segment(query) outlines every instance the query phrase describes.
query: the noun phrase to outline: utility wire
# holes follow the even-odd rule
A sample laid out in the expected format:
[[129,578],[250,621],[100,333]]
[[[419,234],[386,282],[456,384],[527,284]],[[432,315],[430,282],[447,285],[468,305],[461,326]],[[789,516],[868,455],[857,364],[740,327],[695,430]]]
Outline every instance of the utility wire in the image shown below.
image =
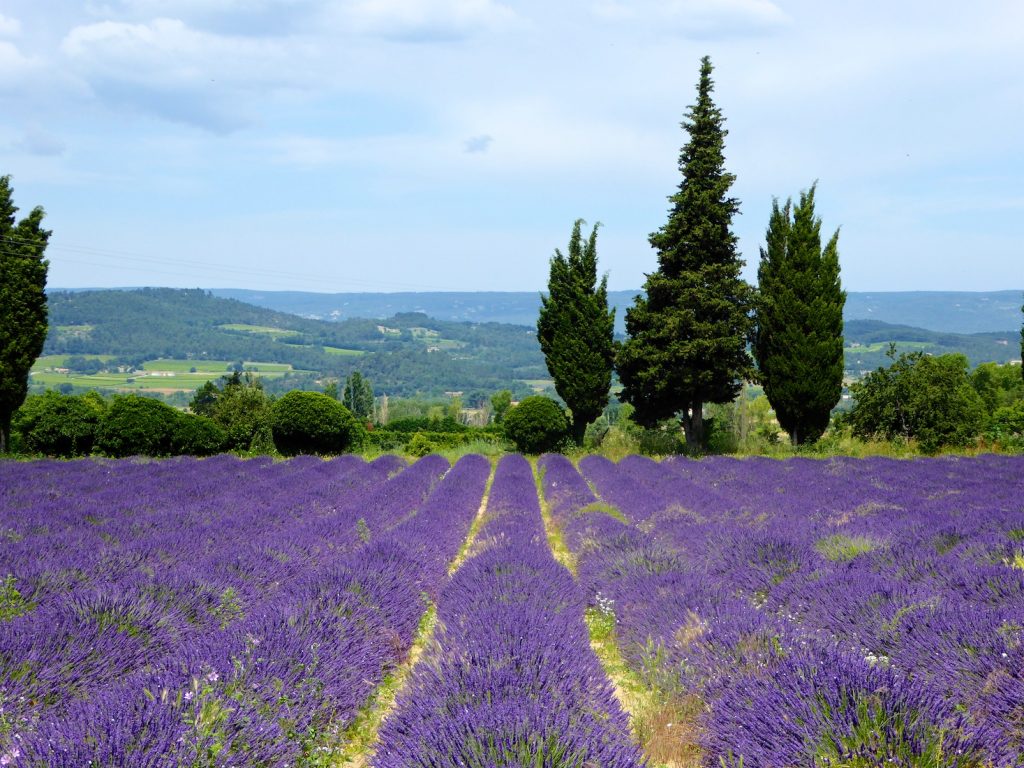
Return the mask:
[[[334,283],[345,283],[367,286],[402,288],[410,290],[456,291],[454,288],[396,281],[376,281],[319,273],[315,274],[305,273],[299,275],[293,271],[228,265],[185,259],[171,259],[129,252],[80,245],[52,243],[47,244],[47,250],[69,251],[60,260],[82,265],[103,268],[118,268],[144,272],[170,275],[181,278],[188,277],[196,270],[211,273],[231,273],[249,276],[266,277],[302,285]],[[3,247],[4,241],[39,246],[38,241],[14,236],[6,236],[0,240],[0,252],[19,256],[19,251]],[[173,271],[150,267],[150,263],[159,266],[179,266],[190,271]],[[113,260],[113,263],[101,263],[74,258],[80,256]]]

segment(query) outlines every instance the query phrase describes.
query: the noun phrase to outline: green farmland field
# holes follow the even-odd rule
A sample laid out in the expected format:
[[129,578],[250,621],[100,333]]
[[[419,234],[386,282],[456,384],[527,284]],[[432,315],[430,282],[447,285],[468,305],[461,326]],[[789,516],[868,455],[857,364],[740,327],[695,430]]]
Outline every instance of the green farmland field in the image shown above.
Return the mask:
[[[134,372],[104,372],[93,374],[81,374],[59,371],[66,363],[68,355],[50,355],[39,358],[31,373],[30,384],[55,388],[65,383],[75,387],[124,392],[149,390],[166,393],[178,391],[193,391],[208,381],[215,380],[230,373],[232,362],[224,360],[157,359],[146,362]],[[275,379],[296,371],[290,364],[253,361],[245,361],[244,369],[258,374],[265,379]],[[111,356],[92,356],[107,360]]]
[[276,338],[281,338],[294,337],[300,335],[298,331],[273,327],[234,323],[221,325],[219,327],[225,330],[247,333],[267,335]]

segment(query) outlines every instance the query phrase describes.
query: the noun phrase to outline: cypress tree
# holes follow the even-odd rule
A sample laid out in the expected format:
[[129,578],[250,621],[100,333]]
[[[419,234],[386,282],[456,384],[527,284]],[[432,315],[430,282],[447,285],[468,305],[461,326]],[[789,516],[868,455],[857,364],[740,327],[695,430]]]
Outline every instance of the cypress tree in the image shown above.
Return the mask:
[[816,183],[803,193],[794,207],[790,198],[781,209],[778,200],[774,201],[759,268],[759,291],[756,309],[756,328],[753,348],[765,394],[775,411],[780,424],[789,434],[794,445],[816,441],[828,426],[830,413],[840,399],[844,367],[843,344],[843,311],[846,293],[841,289],[837,229],[823,249],[821,243],[821,222],[814,210]]
[[581,232],[583,220],[579,218],[574,225],[566,256],[558,248],[551,259],[547,296],[542,296],[537,328],[537,336],[556,390],[571,411],[571,435],[576,444],[582,444],[586,426],[597,418],[607,405],[614,359],[614,309],[609,310],[607,300],[607,274],[598,283],[596,244],[599,223],[594,226],[588,240],[584,244]]
[[698,449],[704,445],[703,408],[705,404],[731,402],[741,390],[743,378],[752,370],[746,345],[751,329],[751,288],[739,277],[743,262],[736,249],[737,239],[731,230],[732,217],[738,212],[739,202],[728,194],[736,176],[724,170],[724,118],[712,99],[712,66],[708,57],[702,58],[697,102],[690,107],[682,126],[690,136],[680,154],[679,167],[683,177],[676,193],[672,195],[668,221],[648,241],[657,250],[658,268],[645,282],[645,296],[638,296],[626,315],[627,341],[617,350],[616,365],[623,388],[619,398],[635,407],[634,419],[646,427],[679,414],[690,450]]
[[14,413],[24,401],[27,394],[29,371],[42,350],[47,334],[47,310],[45,288],[48,264],[43,255],[51,233],[40,226],[45,213],[41,207],[34,208],[29,215],[16,224],[15,217],[18,209],[13,202],[9,175],[0,178],[0,454],[8,450],[11,422]]
[[342,399],[343,404],[356,416],[361,419],[369,419],[373,417],[374,395],[372,386],[369,380],[364,378],[359,371],[355,371],[346,378]]

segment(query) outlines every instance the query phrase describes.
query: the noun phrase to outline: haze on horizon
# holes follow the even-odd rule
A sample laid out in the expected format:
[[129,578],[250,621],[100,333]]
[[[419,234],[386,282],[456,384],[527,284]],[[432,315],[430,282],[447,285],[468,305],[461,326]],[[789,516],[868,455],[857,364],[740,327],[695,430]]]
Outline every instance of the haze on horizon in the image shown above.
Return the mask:
[[679,178],[675,162],[686,137],[678,124],[694,99],[700,56],[713,58],[716,100],[727,120],[727,162],[742,209],[734,224],[752,281],[773,197],[794,196],[818,179],[817,209],[827,233],[839,226],[844,287],[852,291],[1019,289],[1024,241],[1024,4],[1010,0],[986,2],[820,3],[807,0],[573,0],[564,2],[472,0],[5,0],[0,15],[0,174],[11,174],[18,207],[45,206],[51,230],[49,285],[67,288],[142,285],[322,291],[533,291],[543,288],[553,248],[565,247],[574,218],[603,222],[597,252],[612,289],[636,289],[656,264],[646,236],[662,224]]

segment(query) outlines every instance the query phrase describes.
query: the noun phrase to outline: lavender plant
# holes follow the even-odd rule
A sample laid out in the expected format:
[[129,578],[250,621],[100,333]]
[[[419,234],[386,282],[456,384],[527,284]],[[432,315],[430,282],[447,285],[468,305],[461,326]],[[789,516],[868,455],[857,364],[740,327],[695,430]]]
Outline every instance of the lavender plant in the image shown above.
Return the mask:
[[399,698],[396,711],[384,724],[373,764],[376,768],[435,766],[582,768],[598,765],[613,768],[641,765],[638,750],[630,742],[628,724],[589,645],[583,618],[584,598],[568,571],[557,564],[548,549],[531,468],[522,456],[507,456],[498,464],[484,519],[473,554],[442,591],[438,604],[438,632],[434,646],[413,672],[412,683]]
[[[280,463],[223,456],[205,460],[0,463],[0,572],[7,609],[0,621],[0,761],[14,766],[328,766],[349,724],[376,685],[406,655],[429,595],[436,594],[479,505],[490,467],[482,457],[467,456],[451,468],[442,457],[430,456],[407,468],[393,456],[368,464],[350,455],[326,462],[306,456]],[[372,535],[360,536],[359,519]]]
[[[617,638],[634,669],[698,696],[703,703],[704,760],[710,765],[917,766],[1024,766],[1024,642],[1024,571],[1013,566],[1024,523],[1024,461],[1019,457],[948,458],[907,462],[884,459],[857,460],[670,459],[660,464],[633,456],[617,464],[592,456],[579,462],[585,479],[563,458],[542,457],[548,502],[579,562],[579,576],[593,606],[600,597],[615,604]],[[613,505],[629,522],[582,513],[599,501]]]

